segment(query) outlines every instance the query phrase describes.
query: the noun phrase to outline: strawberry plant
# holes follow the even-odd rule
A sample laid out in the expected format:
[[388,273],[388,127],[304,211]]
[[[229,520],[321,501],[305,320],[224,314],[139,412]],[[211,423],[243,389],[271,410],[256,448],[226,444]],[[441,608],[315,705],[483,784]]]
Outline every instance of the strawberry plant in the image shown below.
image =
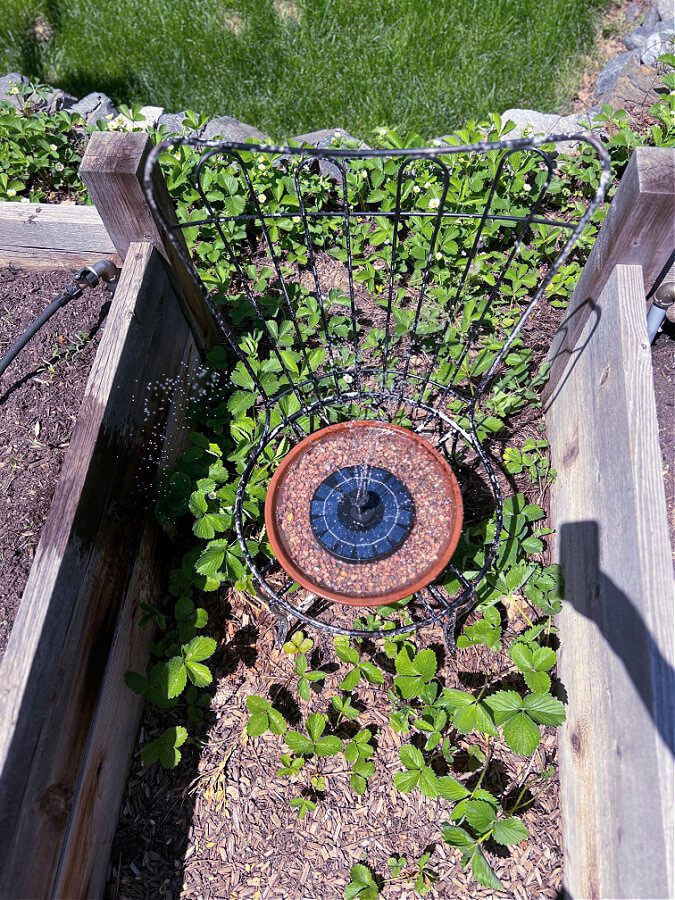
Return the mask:
[[[493,868],[495,844],[507,848],[529,838],[523,816],[536,800],[526,781],[498,788],[491,778],[495,761],[533,758],[545,730],[565,721],[555,679],[556,637],[552,618],[561,609],[562,589],[558,567],[545,564],[548,530],[539,498],[553,479],[547,443],[538,432],[523,439],[511,432],[515,415],[536,406],[548,371],[522,339],[514,342],[476,417],[477,434],[503,456],[504,466],[537,502],[518,492],[505,498],[498,554],[477,590],[478,608],[457,637],[457,652],[479,657],[481,665],[471,686],[457,680],[435,650],[407,637],[393,636],[376,648],[360,638],[334,640],[335,667],[316,664],[324,651],[300,630],[287,637],[283,658],[302,718],[292,729],[270,699],[251,694],[246,700],[248,740],[273,742],[279,750],[277,776],[297,789],[288,801],[300,819],[314,815],[339,779],[363,802],[383,783],[407,795],[417,792],[439,804],[438,832],[477,881],[495,891],[503,888]],[[205,708],[203,689],[212,679],[200,633],[207,623],[197,597],[231,585],[250,591],[251,582],[234,529],[235,495],[240,476],[265,426],[250,372],[254,371],[271,394],[320,370],[326,357],[316,338],[323,326],[344,341],[350,337],[349,298],[342,289],[332,288],[324,311],[304,282],[293,285],[291,301],[298,315],[297,330],[274,294],[275,274],[269,266],[249,267],[254,292],[277,348],[263,333],[249,298],[242,295],[221,238],[215,231],[194,226],[184,232],[207,286],[232,309],[245,362],[232,363],[220,347],[208,356],[208,395],[195,402],[190,447],[159,487],[158,514],[167,525],[185,516],[193,542],[170,577],[171,604],[146,614],[159,630],[149,674],[129,674],[129,686],[170,711],[177,707],[198,718]],[[467,299],[444,333],[439,316],[420,317],[416,351],[429,354],[440,340],[444,347],[433,377],[442,386],[462,377],[470,387],[489,370],[532,287],[532,274],[560,251],[560,237],[545,225],[535,226],[520,257],[506,265],[503,286],[490,309],[483,300],[507,260],[502,230],[489,222],[467,281]],[[308,262],[293,179],[283,168],[265,163],[250,170],[253,188],[271,210],[289,214],[276,220],[274,239],[283,251],[284,265],[306,267]],[[394,235],[391,221],[362,222],[353,225],[354,280],[366,286],[381,314],[386,305],[387,258]],[[438,252],[429,262],[429,289],[442,309],[452,304],[456,282],[475,237],[475,223],[449,220],[438,229]],[[563,219],[579,215],[578,202],[595,189],[598,173],[582,149],[577,156],[558,157],[546,213]],[[481,568],[495,536],[497,517],[486,513],[467,522],[445,584],[453,594]],[[261,517],[269,478],[289,446],[280,445],[265,457],[259,474],[248,484],[242,505],[251,528],[249,551],[262,566],[272,557]],[[368,209],[394,210],[395,200],[388,160],[369,159],[347,173],[348,189]],[[229,215],[254,214],[243,176],[237,163],[222,159],[203,185],[210,202]],[[162,161],[183,224],[199,221],[201,199],[187,178],[195,163],[194,150],[180,146]],[[481,207],[497,162],[490,156],[468,160],[465,171],[449,173],[448,202]],[[541,183],[542,173],[527,153],[510,157],[509,178],[496,194],[495,210],[521,208]],[[403,177],[402,204],[409,211],[435,209],[442,189],[434,167],[416,161]],[[419,287],[427,262],[422,239],[431,222],[399,234],[399,274]],[[552,305],[565,305],[601,220],[599,213],[550,287]],[[421,895],[434,882],[426,853],[415,862],[398,855],[390,860],[389,880],[407,879]],[[410,351],[406,342],[416,315],[400,292],[394,299],[389,351],[392,358]],[[377,897],[388,881],[361,862],[352,867],[344,897]],[[312,242],[335,261],[345,261],[335,219],[312,218]],[[367,629],[411,622],[406,600],[395,605],[362,612],[358,621]],[[306,172],[301,185],[307,202],[315,211],[328,208],[334,187],[321,172]],[[143,758],[166,765],[177,760],[188,734],[163,732]],[[359,331],[360,345],[380,361],[385,330],[375,315],[373,325]],[[227,238],[243,257],[256,234],[237,222],[226,222]],[[473,122],[456,134],[460,143],[498,135],[502,124],[491,120],[486,127]],[[402,743],[394,767],[382,766],[382,738],[392,731]],[[271,412],[271,422],[300,410],[298,399],[290,393]],[[464,338],[476,327],[485,332],[479,353],[463,353]],[[395,132],[382,131],[377,146],[394,148],[404,143]],[[353,351],[343,343],[341,363],[353,368]],[[544,769],[532,777],[545,791],[548,779]],[[615,140],[615,160],[620,168],[624,152]],[[447,403],[464,428],[460,406]]]

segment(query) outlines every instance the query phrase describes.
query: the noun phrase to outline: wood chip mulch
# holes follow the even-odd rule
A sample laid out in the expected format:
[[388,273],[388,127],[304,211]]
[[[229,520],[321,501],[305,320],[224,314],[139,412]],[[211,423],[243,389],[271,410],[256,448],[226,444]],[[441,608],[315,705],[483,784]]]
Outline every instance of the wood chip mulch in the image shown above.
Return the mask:
[[[430,865],[440,878],[429,896],[490,898],[496,893],[480,886],[460,867],[459,852],[443,844],[438,824],[447,820],[449,805],[443,800],[428,800],[417,792],[404,796],[393,787],[392,775],[399,770],[398,747],[409,739],[386,730],[386,686],[356,689],[367,708],[359,722],[376,730],[376,771],[363,798],[352,792],[344,775],[330,775],[328,789],[314,812],[299,821],[288,800],[300,793],[299,784],[275,775],[284,748],[283,739],[269,734],[254,740],[246,736],[245,696],[254,693],[271,697],[294,727],[309,711],[325,711],[339,679],[330,675],[322,692],[298,709],[290,657],[275,648],[273,618],[238,594],[212,611],[211,626],[219,617],[223,641],[218,653],[216,686],[209,717],[197,747],[184,746],[184,759],[175,771],[141,766],[140,747],[144,735],[167,727],[166,718],[147,708],[111,854],[107,897],[134,900],[149,897],[327,900],[342,898],[352,864],[364,860],[378,875],[387,876],[387,857],[405,854],[410,862],[433,847]],[[532,837],[515,848],[488,847],[488,854],[506,889],[502,896],[517,898],[556,898],[562,879],[557,778],[553,779],[523,817]],[[556,760],[555,730],[548,728],[532,762],[509,753],[497,753],[483,785],[494,790],[518,786],[528,770],[536,773]],[[499,656],[469,648],[459,651],[455,661],[442,651],[439,632],[428,635],[443,664],[447,685],[470,687],[489,658],[493,676],[501,670]],[[382,897],[403,900],[417,896],[407,881],[387,883]],[[328,643],[318,638],[311,663],[329,666],[335,659]],[[343,772],[344,762],[322,762],[325,772]]]
[[[269,735],[254,740],[246,738],[246,697],[252,693],[271,698],[294,728],[311,712],[327,712],[340,678],[328,677],[322,692],[298,709],[292,659],[274,647],[274,619],[240,594],[219,599],[209,594],[200,601],[209,607],[209,634],[223,635],[216,659],[215,689],[208,717],[195,745],[184,745],[182,763],[173,771],[141,766],[140,749],[147,735],[153,738],[171,723],[165,714],[147,707],[110,858],[107,900],[139,900],[146,897],[227,898],[234,900],[342,900],[351,865],[364,860],[378,876],[388,877],[387,858],[404,855],[412,862],[433,848],[430,864],[439,879],[429,898],[468,897],[557,898],[563,884],[557,775],[523,817],[531,836],[527,843],[508,849],[489,844],[486,852],[506,890],[501,894],[480,886],[461,868],[459,852],[443,843],[438,825],[448,820],[449,804],[414,793],[406,796],[393,788],[393,774],[401,769],[397,749],[409,739],[384,728],[388,708],[387,687],[358,686],[357,692],[366,709],[358,724],[377,732],[376,771],[363,798],[352,792],[344,774],[330,776],[325,798],[301,821],[289,803],[305,784],[276,776],[280,754],[286,750],[282,738]],[[418,647],[431,644],[444,661],[441,671],[447,685],[469,689],[481,683],[479,672],[492,672],[493,679],[506,665],[500,655],[471,648],[459,651],[453,660],[444,653],[440,630],[417,635]],[[548,728],[532,761],[498,751],[483,786],[508,792],[528,776],[556,762],[556,730]],[[538,362],[544,357],[562,312],[545,304],[528,327],[526,339]],[[541,410],[528,407],[513,419],[510,438],[495,441],[491,451],[498,460],[505,445],[543,436]],[[549,506],[546,486],[530,484],[526,475],[510,476],[496,468],[505,494],[522,490],[530,501]],[[311,665],[327,667],[336,661],[330,642],[315,632]],[[418,897],[407,880],[386,883],[383,900]],[[374,320],[382,311],[361,295],[358,302]],[[519,613],[513,607],[503,612],[505,626],[514,627]],[[329,759],[322,771],[344,771],[344,761],[332,765]],[[461,485],[469,509],[472,483]],[[333,265],[328,274],[336,280],[340,268]],[[484,518],[492,509],[485,508],[477,518]],[[469,772],[461,778],[472,784]]]

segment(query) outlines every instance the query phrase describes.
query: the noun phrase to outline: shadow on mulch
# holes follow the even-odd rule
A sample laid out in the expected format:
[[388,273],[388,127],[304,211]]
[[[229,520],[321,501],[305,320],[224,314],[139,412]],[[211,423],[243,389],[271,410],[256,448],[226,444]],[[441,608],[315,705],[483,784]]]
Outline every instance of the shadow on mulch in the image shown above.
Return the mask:
[[[396,792],[390,778],[399,767],[398,748],[408,739],[384,727],[387,720],[387,690],[362,683],[355,692],[354,701],[365,709],[360,724],[374,732],[378,765],[365,796],[357,798],[337,771],[329,778],[330,786],[314,813],[299,821],[288,800],[302,792],[302,786],[276,776],[283,739],[268,735],[255,740],[246,739],[246,695],[253,693],[272,698],[293,723],[310,711],[325,711],[325,697],[312,694],[309,703],[296,701],[292,660],[274,648],[274,621],[269,614],[254,607],[242,595],[232,595],[231,607],[212,596],[206,598],[214,631],[226,638],[217,655],[216,687],[209,718],[200,732],[201,747],[190,747],[181,766],[171,772],[141,766],[139,750],[135,756],[113,848],[107,899],[139,900],[150,896],[276,900],[341,900],[350,866],[364,857],[379,876],[387,872],[387,858],[394,853],[416,859],[432,844],[436,847],[430,864],[442,879],[429,897],[470,896],[488,900],[493,893],[478,886],[461,868],[458,855],[440,841],[438,824],[448,817],[442,802]],[[496,848],[491,855],[511,897],[555,898],[561,882],[557,783],[555,778],[526,816],[526,823],[538,841],[504,852]],[[487,667],[476,648],[466,648],[452,662],[447,654],[443,674],[449,686],[456,686]],[[493,791],[517,785],[524,772],[522,761],[512,757],[494,758],[482,784]],[[336,674],[328,637],[316,633],[312,663],[331,670],[324,693],[334,690]],[[547,728],[534,765],[538,771],[555,759],[555,730]],[[461,748],[456,761],[471,782],[476,762]],[[143,728],[154,730],[166,727],[167,720],[147,709]],[[409,885],[387,885],[388,898],[410,896]],[[493,679],[504,666],[493,654],[489,666]],[[425,634],[424,644],[438,647],[439,631]],[[257,654],[254,658],[248,641],[255,637]],[[349,737],[348,722],[340,736]]]
[[[208,708],[202,723],[189,725],[191,741],[182,748],[182,760],[174,770],[165,770],[159,765],[144,767],[141,760],[142,747],[149,733],[152,737],[170,725],[166,710],[159,710],[146,703],[143,722],[138,738],[111,852],[106,898],[163,896],[170,900],[182,891],[184,862],[189,858],[189,838],[195,812],[194,801],[200,776],[200,764],[209,734],[217,725],[218,709]],[[208,608],[210,629],[214,635],[225,634],[228,638],[217,650],[212,659],[214,674],[213,696],[218,682],[232,677],[241,666],[245,670],[253,669],[258,661],[257,643],[260,628],[250,621],[235,631],[232,627],[232,608],[219,594],[204,594],[199,602]],[[133,885],[129,894],[128,876]]]

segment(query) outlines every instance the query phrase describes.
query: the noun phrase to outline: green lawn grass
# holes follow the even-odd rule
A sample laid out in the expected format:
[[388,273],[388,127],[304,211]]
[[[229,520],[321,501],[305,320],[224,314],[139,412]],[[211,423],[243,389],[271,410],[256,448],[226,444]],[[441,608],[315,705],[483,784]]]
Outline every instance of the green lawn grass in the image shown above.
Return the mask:
[[428,137],[448,132],[468,118],[516,105],[555,111],[572,97],[581,58],[592,49],[594,24],[606,0],[222,0],[0,0],[0,70],[18,69],[29,76],[58,85],[78,95],[101,89],[119,102],[155,103],[173,111],[189,108],[212,115],[226,113],[250,122],[278,138],[326,126],[341,126],[363,137],[375,127],[385,124]]

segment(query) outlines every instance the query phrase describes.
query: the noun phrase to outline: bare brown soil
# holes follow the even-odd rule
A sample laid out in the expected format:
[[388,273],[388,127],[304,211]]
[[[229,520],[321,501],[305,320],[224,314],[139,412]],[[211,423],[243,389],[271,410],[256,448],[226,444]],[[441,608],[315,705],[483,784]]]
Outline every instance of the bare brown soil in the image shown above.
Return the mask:
[[[100,287],[86,292],[57,312],[11,364],[0,380],[0,582],[0,654],[4,652],[78,413],[86,382],[95,354],[110,296]],[[31,273],[0,268],[0,357],[4,354],[23,331],[70,281],[68,271]]]

